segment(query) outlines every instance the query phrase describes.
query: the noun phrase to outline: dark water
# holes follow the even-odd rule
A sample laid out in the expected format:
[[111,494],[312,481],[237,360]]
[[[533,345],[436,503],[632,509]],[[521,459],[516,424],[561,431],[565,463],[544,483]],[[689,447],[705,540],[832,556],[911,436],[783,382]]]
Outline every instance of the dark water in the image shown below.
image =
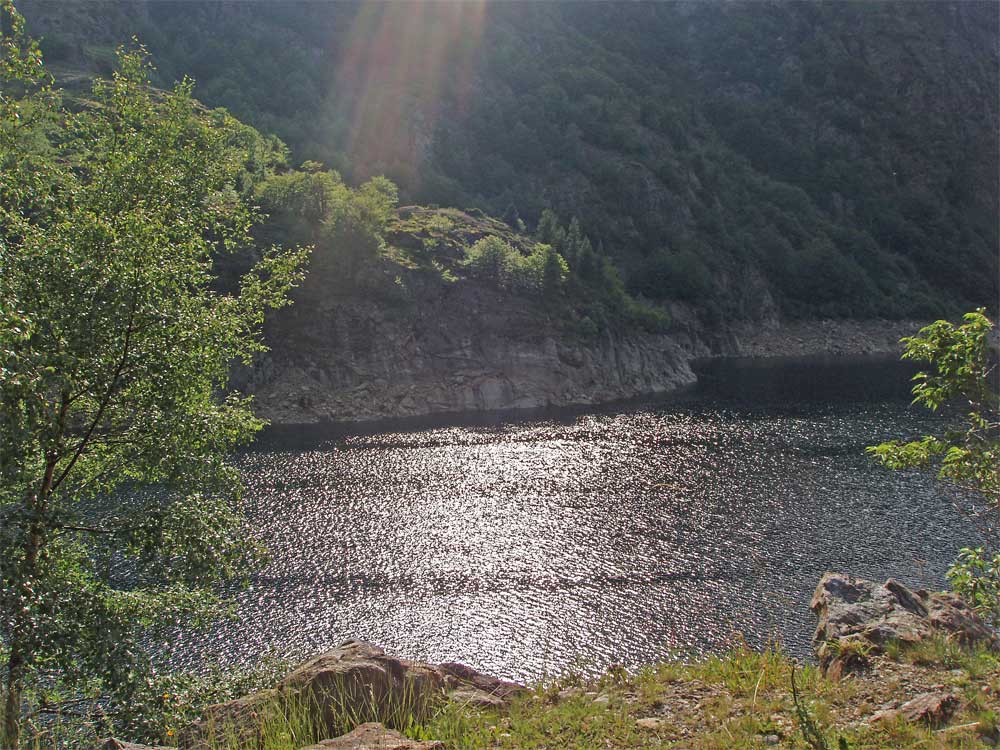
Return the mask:
[[893,575],[913,584],[941,585],[948,563],[971,536],[940,487],[925,475],[884,471],[863,455],[866,444],[939,428],[940,419],[908,406],[909,369],[892,360],[716,361],[703,368],[700,388],[670,399],[601,409],[529,415],[481,415],[450,424],[412,422],[357,431],[334,427],[274,430],[240,460],[247,474],[254,530],[270,548],[274,561],[240,599],[239,620],[215,632],[206,648],[238,661],[268,650],[291,655],[315,652],[352,636],[374,641],[394,653],[433,661],[459,660],[506,677],[531,678],[575,668],[598,669],[614,662],[628,665],[724,648],[738,633],[754,644],[776,636],[794,653],[806,655],[814,622],[807,603],[820,574],[831,569],[881,579]]

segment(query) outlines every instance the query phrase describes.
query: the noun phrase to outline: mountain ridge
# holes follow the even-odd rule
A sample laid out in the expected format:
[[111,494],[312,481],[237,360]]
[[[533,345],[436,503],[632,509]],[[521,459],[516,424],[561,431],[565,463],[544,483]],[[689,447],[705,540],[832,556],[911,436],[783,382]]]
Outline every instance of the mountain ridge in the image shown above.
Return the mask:
[[1000,14],[990,2],[842,4],[838,3],[504,4],[463,4],[461,12],[436,4],[183,3],[105,2],[68,6],[48,0],[24,0],[19,4],[50,58],[70,70],[106,71],[112,48],[135,34],[148,44],[164,82],[192,72],[205,104],[225,106],[246,121],[289,142],[296,159],[322,160],[354,183],[383,172],[399,183],[404,201],[477,208],[534,226],[548,207],[566,221],[576,217],[598,251],[616,264],[630,292],[658,303],[689,302],[708,324],[755,318],[742,301],[741,281],[756,274],[763,278],[782,318],[931,318],[982,305],[994,308],[1000,295],[997,164]]

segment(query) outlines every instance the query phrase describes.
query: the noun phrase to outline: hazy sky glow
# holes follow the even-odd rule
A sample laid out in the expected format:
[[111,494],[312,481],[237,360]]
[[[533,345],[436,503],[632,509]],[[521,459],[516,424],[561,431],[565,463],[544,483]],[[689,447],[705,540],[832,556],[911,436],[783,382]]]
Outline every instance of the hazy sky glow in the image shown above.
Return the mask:
[[363,5],[355,18],[341,62],[336,90],[351,103],[352,116],[348,152],[352,163],[369,174],[410,166],[419,160],[421,151],[427,146],[444,98],[455,99],[459,105],[471,89],[482,30],[485,6],[483,1],[382,3],[370,0]]

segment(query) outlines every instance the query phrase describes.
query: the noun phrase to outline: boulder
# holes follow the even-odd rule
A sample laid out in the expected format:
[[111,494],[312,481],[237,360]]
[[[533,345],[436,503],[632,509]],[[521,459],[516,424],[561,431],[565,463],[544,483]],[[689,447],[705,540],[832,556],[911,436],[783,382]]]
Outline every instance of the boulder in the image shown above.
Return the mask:
[[325,725],[332,731],[338,724],[338,717],[345,715],[375,719],[378,707],[407,706],[419,711],[444,692],[445,677],[439,669],[431,665],[388,656],[381,648],[360,641],[350,640],[337,648],[314,657],[297,668],[280,683],[279,689],[295,691],[301,695],[308,705],[316,707]]
[[854,658],[862,649],[868,653],[880,653],[890,641],[913,644],[936,635],[948,637],[966,645],[985,644],[994,648],[1000,647],[996,633],[957,595],[946,592],[914,591],[892,578],[882,584],[835,573],[826,573],[819,582],[810,605],[819,621],[813,640],[823,668],[828,669],[840,653],[849,653]]
[[471,686],[461,686],[451,691],[447,694],[449,701],[463,705],[478,708],[502,708],[507,702],[499,695],[487,692]]
[[525,692],[525,687],[520,684],[499,679],[479,672],[463,664],[452,662],[441,663],[437,668],[445,677],[445,682],[448,687],[453,690],[457,688],[472,688],[481,693],[485,693],[506,703],[518,694]]
[[345,718],[359,722],[373,722],[399,709],[419,715],[432,709],[435,704],[445,699],[485,708],[502,708],[517,694],[526,690],[523,686],[482,674],[467,666],[453,663],[435,665],[388,656],[381,648],[356,640],[350,640],[305,662],[289,674],[273,689],[206,708],[204,717],[181,733],[178,741],[182,750],[207,750],[212,737],[236,737],[242,749],[260,747],[260,728],[264,719],[291,703],[301,709],[304,705],[330,737],[338,734]]
[[835,640],[822,643],[817,650],[820,663],[827,677],[834,681],[838,681],[847,675],[867,671],[871,664],[869,656],[873,650],[871,644],[860,635],[849,635]]
[[338,738],[325,740],[300,750],[439,750],[444,747],[443,743],[436,741],[417,741],[407,738],[403,735],[376,722],[369,722],[359,726],[349,733]]
[[931,727],[938,727],[946,723],[961,703],[960,698],[949,692],[930,692],[921,694],[906,702],[897,708],[883,710],[876,713],[872,716],[870,722],[874,723],[902,718],[910,722],[923,723]]
[[665,719],[657,717],[649,717],[645,718],[641,718],[636,721],[636,727],[641,730],[652,731],[654,732],[663,730],[669,727],[669,723]]

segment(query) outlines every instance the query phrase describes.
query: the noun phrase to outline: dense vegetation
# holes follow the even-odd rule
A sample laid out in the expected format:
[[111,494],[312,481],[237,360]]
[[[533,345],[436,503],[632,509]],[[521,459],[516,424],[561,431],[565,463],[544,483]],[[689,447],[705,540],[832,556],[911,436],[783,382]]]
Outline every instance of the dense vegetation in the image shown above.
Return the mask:
[[23,8],[66,81],[88,71],[106,72],[115,45],[135,33],[152,48],[165,84],[188,72],[199,81],[199,97],[290,143],[296,163],[308,158],[333,166],[353,185],[383,173],[398,183],[403,201],[474,207],[536,226],[547,207],[568,221],[576,217],[599,256],[611,258],[629,291],[657,300],[693,301],[709,318],[766,316],[765,289],[786,316],[934,316],[995,303],[998,293],[997,154],[998,18],[992,3],[665,3],[618,5],[595,3],[394,6],[377,4],[66,3],[28,0]]
[[265,310],[286,305],[307,252],[274,247],[262,253],[227,293],[217,290],[214,259],[250,247],[250,228],[260,217],[246,193],[256,167],[253,133],[222,111],[204,112],[185,81],[169,92],[151,91],[143,52],[122,53],[112,79],[95,82],[87,106],[70,109],[50,87],[38,50],[23,33],[23,21],[8,0],[0,2],[0,510],[0,746],[18,748],[23,724],[65,700],[106,710],[121,725],[124,711],[157,684],[149,638],[165,644],[174,628],[220,616],[219,583],[245,579],[260,551],[243,534],[240,476],[228,457],[263,425],[249,410],[250,399],[226,392],[231,366],[265,350],[259,336]]

